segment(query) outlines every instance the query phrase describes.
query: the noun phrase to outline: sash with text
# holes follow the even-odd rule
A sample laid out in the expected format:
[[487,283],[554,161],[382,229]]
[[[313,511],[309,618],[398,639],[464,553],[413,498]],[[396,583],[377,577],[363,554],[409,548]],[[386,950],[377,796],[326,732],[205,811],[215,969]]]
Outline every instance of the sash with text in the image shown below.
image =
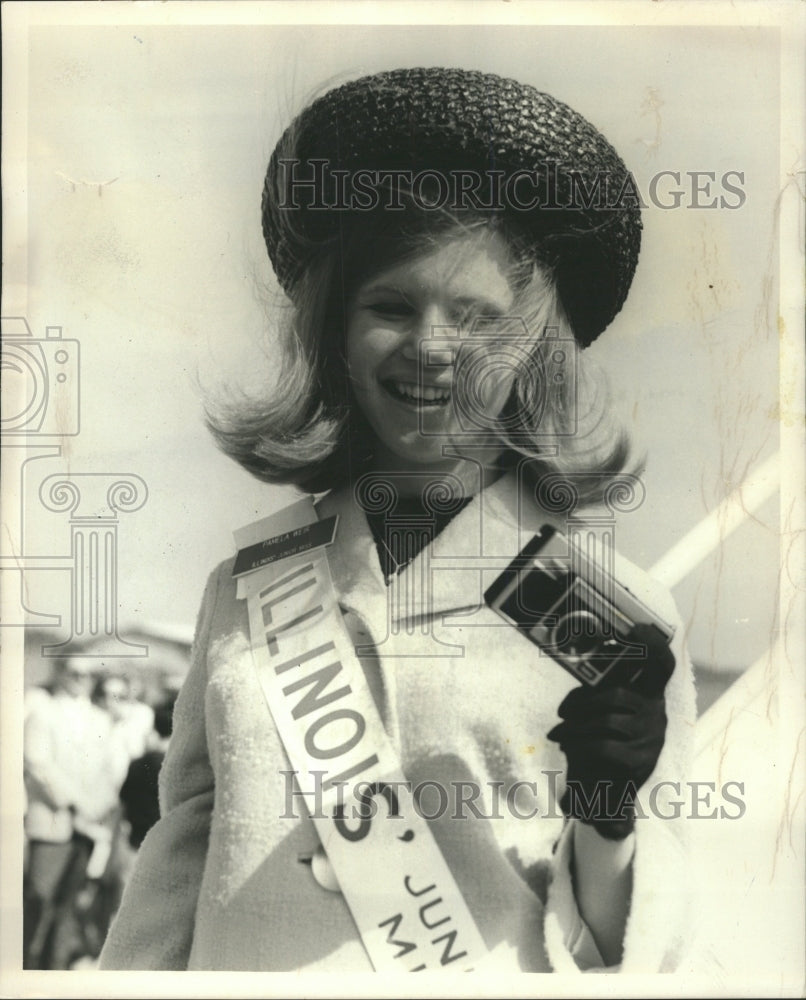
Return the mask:
[[470,970],[482,961],[488,950],[424,818],[415,809],[412,793],[386,732],[342,617],[325,550],[338,529],[335,520],[318,522],[313,502],[307,498],[234,533],[237,546],[248,555],[237,560],[238,596],[247,600],[252,651],[262,689],[306,804],[317,803],[310,814],[375,971]]

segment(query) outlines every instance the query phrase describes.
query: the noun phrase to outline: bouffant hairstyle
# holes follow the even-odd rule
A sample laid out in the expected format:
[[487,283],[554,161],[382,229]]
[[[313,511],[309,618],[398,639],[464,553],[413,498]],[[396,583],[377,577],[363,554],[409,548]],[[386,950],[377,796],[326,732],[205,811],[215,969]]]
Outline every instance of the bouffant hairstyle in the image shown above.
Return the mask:
[[[515,298],[512,312],[520,328],[533,332],[531,353],[516,364],[511,395],[497,422],[504,464],[528,457],[530,474],[573,473],[580,500],[592,503],[600,497],[603,483],[626,468],[629,450],[626,434],[610,417],[603,380],[589,371],[584,352],[577,349],[573,330],[558,293],[552,269],[552,248],[548,240],[543,254],[505,219],[468,212],[426,212],[409,203],[405,211],[368,213],[342,230],[340,237],[319,248],[293,288],[290,308],[282,312],[277,337],[278,375],[273,389],[257,398],[229,389],[226,398],[208,404],[207,423],[220,448],[256,477],[269,483],[294,485],[309,493],[321,493],[357,480],[372,465],[373,437],[352,394],[346,356],[346,329],[351,303],[360,286],[391,266],[449,243],[495,231],[505,240],[512,265],[508,276]],[[556,357],[564,357],[562,370],[557,372]]]

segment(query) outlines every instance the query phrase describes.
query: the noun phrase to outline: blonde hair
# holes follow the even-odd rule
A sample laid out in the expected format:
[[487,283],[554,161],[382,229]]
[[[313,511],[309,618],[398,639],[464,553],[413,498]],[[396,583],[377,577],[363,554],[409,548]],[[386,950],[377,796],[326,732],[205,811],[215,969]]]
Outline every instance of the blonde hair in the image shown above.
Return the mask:
[[[630,450],[626,433],[612,418],[601,373],[590,373],[559,297],[548,257],[496,219],[407,211],[403,213],[366,214],[338,239],[320,247],[292,290],[292,309],[279,329],[280,372],[271,398],[252,398],[239,391],[207,406],[207,424],[221,449],[259,479],[270,483],[295,485],[307,492],[319,493],[356,481],[369,467],[372,455],[372,435],[351,392],[345,346],[349,301],[359,286],[384,269],[479,230],[496,231],[507,241],[512,262],[510,281],[516,296],[513,313],[527,330],[542,330],[544,335],[533,341],[533,352],[517,364],[511,394],[500,416],[498,430],[506,463],[529,457],[530,474],[537,477],[549,473],[572,474],[582,503],[600,500],[604,481],[626,470]],[[557,352],[566,356],[561,378],[551,378]]]

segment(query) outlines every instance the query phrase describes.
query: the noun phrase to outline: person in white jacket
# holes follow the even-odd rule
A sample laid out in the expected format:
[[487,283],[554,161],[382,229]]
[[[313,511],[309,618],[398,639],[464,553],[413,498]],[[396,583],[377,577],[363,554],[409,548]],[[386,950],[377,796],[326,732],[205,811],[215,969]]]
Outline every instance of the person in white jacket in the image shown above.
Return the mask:
[[[694,711],[691,671],[672,599],[634,567],[616,559],[601,579],[616,580],[668,624],[672,642],[625,626],[621,637],[642,647],[640,678],[586,687],[485,605],[484,591],[530,537],[547,525],[566,530],[583,509],[605,512],[627,466],[628,447],[583,373],[580,351],[605,329],[624,303],[638,257],[641,223],[638,197],[624,163],[597,130],[561,102],[515,81],[463,70],[423,69],[376,74],[339,87],[315,101],[287,128],[270,161],[263,196],[263,225],[270,259],[295,311],[283,345],[283,369],[270,398],[222,407],[209,420],[220,445],[255,475],[317,494],[319,518],[339,517],[327,559],[341,614],[386,731],[410,783],[439,793],[428,824],[494,961],[522,971],[669,970],[679,961],[687,919],[675,871],[684,873],[683,822],[669,795],[685,779]],[[101,958],[112,969],[360,970],[371,967],[334,872],[296,788],[288,753],[266,707],[252,662],[249,622],[228,562],[212,575],[201,607],[191,672],[177,704],[173,740],[161,773],[161,819],[148,835]],[[650,791],[651,809],[642,807],[638,790]]]
[[80,946],[74,909],[75,896],[82,886],[88,863],[98,839],[106,840],[108,818],[116,810],[119,782],[110,721],[105,712],[92,703],[90,696],[95,678],[91,660],[73,657],[55,661],[51,688],[39,687],[26,691],[23,759],[26,796],[25,830],[28,843],[24,909],[24,968],[67,968],[73,949]]

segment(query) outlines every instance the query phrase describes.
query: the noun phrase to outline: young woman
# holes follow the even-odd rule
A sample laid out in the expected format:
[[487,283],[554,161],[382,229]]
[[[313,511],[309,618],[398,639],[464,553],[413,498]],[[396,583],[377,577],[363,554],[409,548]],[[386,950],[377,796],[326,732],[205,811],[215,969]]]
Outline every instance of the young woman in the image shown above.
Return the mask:
[[[532,536],[548,525],[568,531],[586,506],[595,508],[624,471],[629,450],[579,352],[607,327],[624,302],[637,261],[641,228],[637,194],[623,162],[597,130],[564,104],[517,82],[460,69],[422,69],[377,74],[332,90],[307,107],[281,138],[269,164],[263,199],[263,227],[272,264],[293,308],[283,342],[283,367],[271,395],[219,409],[210,423],[223,448],[258,477],[320,495],[318,518],[339,518],[327,559],[341,617],[389,741],[411,786],[437,793],[438,803],[418,802],[493,964],[525,971],[667,970],[679,960],[685,923],[680,884],[682,829],[670,793],[685,776],[694,711],[692,680],[679,626],[670,644],[645,627],[623,634],[640,652],[641,676],[587,687],[485,605],[484,592]],[[108,969],[362,970],[372,967],[345,898],[354,888],[323,848],[291,777],[295,767],[268,710],[253,662],[246,602],[240,599],[231,561],[212,574],[202,605],[191,672],[176,707],[174,735],[161,775],[162,818],[148,835],[101,962]],[[670,597],[637,569],[618,559],[599,575],[605,587],[615,579],[673,630],[678,618]],[[372,889],[393,898],[398,879]]]

